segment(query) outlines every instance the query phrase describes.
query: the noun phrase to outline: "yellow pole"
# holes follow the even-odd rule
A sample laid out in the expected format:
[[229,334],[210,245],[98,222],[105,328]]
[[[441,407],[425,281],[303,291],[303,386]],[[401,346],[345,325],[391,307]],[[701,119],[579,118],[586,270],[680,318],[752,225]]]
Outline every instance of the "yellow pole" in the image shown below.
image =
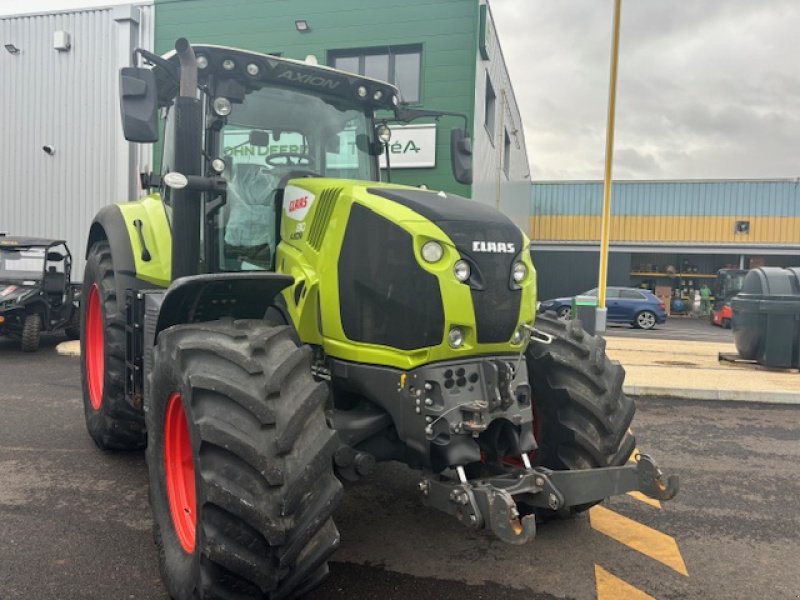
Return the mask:
[[598,331],[605,331],[605,310],[608,258],[610,233],[610,216],[614,135],[617,74],[618,61],[621,0],[614,0],[614,9],[608,107],[607,124],[607,133],[605,157],[603,207],[601,229],[601,239],[598,290],[598,311],[602,311],[603,317],[598,320]]

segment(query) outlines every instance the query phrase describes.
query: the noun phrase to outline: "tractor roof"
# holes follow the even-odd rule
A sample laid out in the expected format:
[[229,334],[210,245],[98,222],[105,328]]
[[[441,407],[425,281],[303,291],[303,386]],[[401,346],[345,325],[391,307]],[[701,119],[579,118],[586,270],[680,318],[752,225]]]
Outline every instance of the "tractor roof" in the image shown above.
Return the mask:
[[62,240],[16,236],[0,235],[0,248],[34,247],[47,247],[65,242]]
[[[233,79],[248,89],[257,89],[267,84],[304,90],[312,94],[338,97],[370,109],[394,110],[399,102],[400,96],[398,89],[389,83],[320,65],[246,50],[206,44],[193,44],[192,48],[199,59],[207,61],[207,66],[198,69],[198,82],[207,85],[212,78],[216,80]],[[155,68],[159,83],[159,96],[163,103],[174,98],[178,88],[178,58],[174,49],[162,57],[175,65],[174,73],[169,74],[159,67]]]

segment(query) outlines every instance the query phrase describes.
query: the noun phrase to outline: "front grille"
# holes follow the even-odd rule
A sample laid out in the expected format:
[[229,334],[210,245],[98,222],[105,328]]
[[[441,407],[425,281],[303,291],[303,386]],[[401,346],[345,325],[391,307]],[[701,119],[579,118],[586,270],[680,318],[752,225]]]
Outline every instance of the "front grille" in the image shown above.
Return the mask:
[[[515,256],[522,251],[523,237],[520,229],[503,214],[487,205],[452,194],[437,193],[423,190],[370,188],[368,192],[406,206],[439,226],[455,244],[460,254],[470,260],[480,275],[482,289],[471,289],[477,327],[477,338],[479,343],[502,343],[510,340],[518,321],[521,299],[521,290],[510,287],[511,270]],[[473,252],[473,242],[501,242],[514,244],[514,253]]]
[[349,340],[384,345],[407,350],[437,345],[442,342],[444,329],[444,312],[437,278],[421,268],[415,257],[410,234],[362,205],[354,204],[351,211],[338,264],[340,307],[343,330]]

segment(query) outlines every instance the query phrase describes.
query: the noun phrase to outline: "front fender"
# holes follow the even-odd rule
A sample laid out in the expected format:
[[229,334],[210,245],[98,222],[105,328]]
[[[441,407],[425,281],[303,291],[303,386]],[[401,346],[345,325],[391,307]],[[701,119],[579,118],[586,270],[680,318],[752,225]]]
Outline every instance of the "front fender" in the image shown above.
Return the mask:
[[294,278],[288,275],[269,272],[238,272],[236,273],[217,273],[183,277],[174,281],[167,290],[160,308],[153,342],[154,344],[160,331],[177,324],[209,321],[227,317],[238,319],[261,319],[280,292],[294,282]]

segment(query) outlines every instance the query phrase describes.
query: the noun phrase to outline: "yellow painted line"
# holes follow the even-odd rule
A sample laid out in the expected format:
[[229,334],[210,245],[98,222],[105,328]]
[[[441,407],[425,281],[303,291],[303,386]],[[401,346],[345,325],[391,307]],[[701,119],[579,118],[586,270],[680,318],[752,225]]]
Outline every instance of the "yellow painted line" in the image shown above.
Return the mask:
[[590,522],[592,527],[601,533],[671,568],[684,576],[688,576],[688,572],[676,542],[673,537],[623,516],[599,505],[590,509]]
[[637,491],[631,491],[626,494],[638,500],[656,508],[661,510],[661,503],[657,500],[649,497]]
[[595,573],[597,596],[597,600],[655,600],[654,597],[647,594],[614,575],[595,563]]

